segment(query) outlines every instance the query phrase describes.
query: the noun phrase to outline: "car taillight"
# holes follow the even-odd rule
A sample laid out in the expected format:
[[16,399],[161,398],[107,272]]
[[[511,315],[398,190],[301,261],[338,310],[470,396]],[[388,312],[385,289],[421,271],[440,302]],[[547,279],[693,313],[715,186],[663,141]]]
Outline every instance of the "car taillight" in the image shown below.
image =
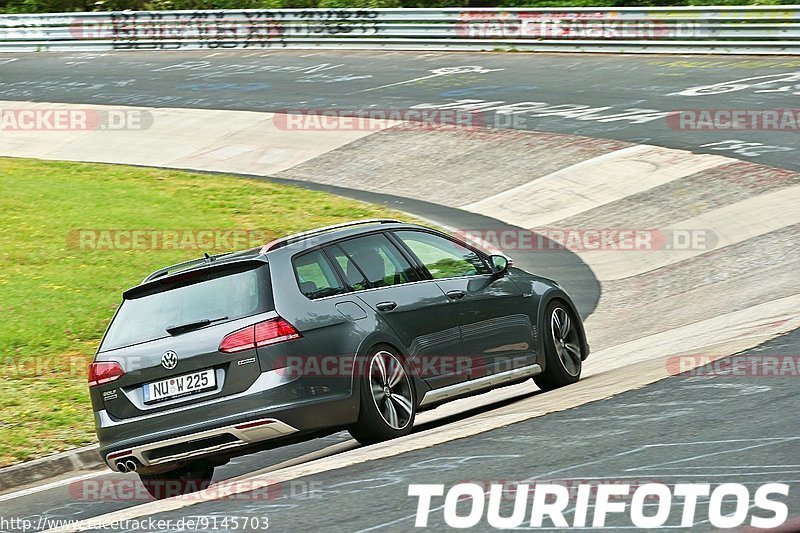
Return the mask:
[[225,336],[222,340],[219,347],[219,351],[227,353],[232,353],[255,348],[255,330],[254,326],[248,326],[248,327],[231,333]]
[[294,339],[301,338],[300,333],[288,322],[280,317],[276,317],[233,332],[225,336],[222,340],[219,347],[219,351],[226,353],[235,353],[241,351],[269,345]]
[[116,362],[96,362],[90,364],[89,368],[88,377],[89,386],[92,387],[115,381],[124,375],[124,372],[120,364]]
[[273,319],[262,322],[255,325],[255,338],[256,346],[259,347],[277,343],[294,339],[301,337],[298,331],[288,322],[279,316],[278,318]]

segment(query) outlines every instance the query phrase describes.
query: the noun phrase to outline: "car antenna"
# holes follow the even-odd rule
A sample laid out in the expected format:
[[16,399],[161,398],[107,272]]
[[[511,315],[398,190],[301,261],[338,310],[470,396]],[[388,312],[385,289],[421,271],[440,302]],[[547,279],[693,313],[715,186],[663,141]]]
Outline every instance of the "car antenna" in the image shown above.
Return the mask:
[[204,252],[204,256],[205,260],[209,262],[213,261],[213,257],[208,254],[207,252]]

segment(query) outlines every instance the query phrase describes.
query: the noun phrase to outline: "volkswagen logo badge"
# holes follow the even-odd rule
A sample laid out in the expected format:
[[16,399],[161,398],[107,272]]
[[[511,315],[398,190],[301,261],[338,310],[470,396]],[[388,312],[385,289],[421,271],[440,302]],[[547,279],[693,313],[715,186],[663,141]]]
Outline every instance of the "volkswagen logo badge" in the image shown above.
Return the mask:
[[163,367],[170,370],[176,368],[178,360],[176,352],[170,350],[164,353],[161,358],[161,363]]

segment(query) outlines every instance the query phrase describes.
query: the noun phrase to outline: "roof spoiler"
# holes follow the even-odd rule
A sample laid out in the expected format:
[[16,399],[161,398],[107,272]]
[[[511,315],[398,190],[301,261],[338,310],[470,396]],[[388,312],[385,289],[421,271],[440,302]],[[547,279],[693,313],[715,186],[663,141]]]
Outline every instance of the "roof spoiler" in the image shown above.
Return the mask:
[[186,270],[204,264],[209,264],[221,257],[231,255],[239,252],[227,252],[215,255],[210,255],[207,253],[201,258],[191,260],[175,264],[155,271],[148,275],[140,284],[143,284],[176,272]]

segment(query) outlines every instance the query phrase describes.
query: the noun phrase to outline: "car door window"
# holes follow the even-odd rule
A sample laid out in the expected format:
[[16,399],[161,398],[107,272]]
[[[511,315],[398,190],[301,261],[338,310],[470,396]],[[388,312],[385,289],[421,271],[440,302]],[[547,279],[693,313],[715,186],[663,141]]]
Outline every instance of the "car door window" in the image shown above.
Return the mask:
[[299,287],[302,293],[310,299],[314,299],[339,294],[347,291],[338,279],[332,264],[321,250],[316,250],[294,258],[293,264]]
[[412,266],[384,234],[376,234],[342,241],[339,245],[358,267],[367,279],[371,287],[383,287],[419,280],[416,272]]
[[415,231],[398,231],[394,234],[405,244],[428,270],[434,279],[461,277],[482,274],[489,274],[493,271],[484,260],[475,252],[448,239],[430,233]]
[[344,274],[348,284],[354,291],[364,290],[370,286],[363,274],[352,259],[340,248],[335,245],[325,249],[339,266]]

